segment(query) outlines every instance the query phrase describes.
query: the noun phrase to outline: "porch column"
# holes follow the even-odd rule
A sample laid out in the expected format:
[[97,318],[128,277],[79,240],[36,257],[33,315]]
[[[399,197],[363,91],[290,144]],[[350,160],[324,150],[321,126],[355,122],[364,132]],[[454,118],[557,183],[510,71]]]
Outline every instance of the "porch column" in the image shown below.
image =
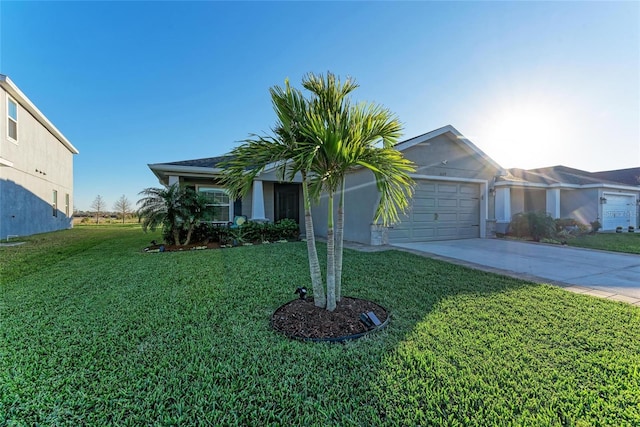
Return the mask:
[[254,221],[265,221],[269,220],[265,217],[265,210],[263,188],[263,182],[259,180],[253,180],[252,201],[252,214],[250,219]]
[[170,186],[174,184],[179,182],[179,176],[171,175],[168,178],[168,185]]
[[496,229],[496,233],[506,233],[511,219],[511,192],[509,187],[497,187],[495,190],[495,207]]
[[555,219],[560,218],[561,214],[560,209],[560,188],[554,189],[546,189],[546,209],[547,213],[551,215]]

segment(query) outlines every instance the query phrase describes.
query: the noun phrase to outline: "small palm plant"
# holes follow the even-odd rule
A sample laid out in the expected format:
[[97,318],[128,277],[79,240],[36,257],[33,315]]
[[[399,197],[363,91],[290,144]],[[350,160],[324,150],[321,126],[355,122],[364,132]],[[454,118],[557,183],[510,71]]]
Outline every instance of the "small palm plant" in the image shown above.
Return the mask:
[[[164,188],[147,188],[138,193],[144,197],[137,201],[139,206],[138,215],[142,220],[142,227],[144,232],[148,230],[155,231],[158,226],[163,226],[164,234],[171,237],[176,245],[189,245],[194,228],[200,223],[205,212],[206,204],[206,198],[191,188],[183,187],[176,183]],[[185,242],[181,243],[181,234],[186,234]]]

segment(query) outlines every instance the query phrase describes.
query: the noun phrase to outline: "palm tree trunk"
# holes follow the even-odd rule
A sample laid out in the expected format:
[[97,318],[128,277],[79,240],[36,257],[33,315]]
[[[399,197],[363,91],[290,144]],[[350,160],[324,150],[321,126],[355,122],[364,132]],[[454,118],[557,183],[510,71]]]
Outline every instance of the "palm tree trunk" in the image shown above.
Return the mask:
[[302,182],[304,205],[305,229],[308,254],[309,265],[315,306],[324,308],[326,305],[326,298],[322,279],[322,275],[315,243],[315,239],[312,215],[311,214],[311,201],[305,174],[303,173]]
[[176,246],[180,246],[180,229],[174,226],[173,234],[174,238],[174,243]]
[[336,307],[335,266],[335,249],[333,213],[334,205],[333,200],[334,196],[333,191],[330,191],[328,195],[328,217],[327,240],[327,302],[326,309],[329,311],[334,311]]
[[336,224],[335,245],[335,287],[336,301],[341,302],[341,281],[342,271],[343,249],[344,219],[344,209],[345,187],[345,180],[343,176],[340,192]]
[[189,226],[189,227],[184,245],[188,245],[190,242],[191,237],[195,227],[195,223],[191,223]]

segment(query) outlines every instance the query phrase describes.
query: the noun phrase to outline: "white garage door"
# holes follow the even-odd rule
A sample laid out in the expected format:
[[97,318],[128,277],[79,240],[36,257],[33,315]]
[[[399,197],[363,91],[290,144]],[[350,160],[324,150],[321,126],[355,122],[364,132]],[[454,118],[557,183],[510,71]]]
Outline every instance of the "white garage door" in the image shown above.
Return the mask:
[[415,192],[409,212],[401,217],[401,222],[389,230],[389,243],[395,243],[437,240],[448,240],[480,237],[480,184],[418,180],[416,185]]
[[630,224],[635,226],[636,220],[635,215],[636,209],[634,196],[618,195],[605,193],[606,203],[602,204],[603,210],[603,230],[613,230],[619,226],[623,227],[626,230]]

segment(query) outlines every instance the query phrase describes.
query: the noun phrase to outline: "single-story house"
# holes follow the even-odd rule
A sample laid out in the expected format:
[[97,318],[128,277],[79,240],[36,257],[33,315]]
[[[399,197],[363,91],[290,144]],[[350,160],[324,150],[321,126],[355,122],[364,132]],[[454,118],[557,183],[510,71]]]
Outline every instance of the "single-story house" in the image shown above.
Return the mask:
[[[410,208],[397,224],[387,227],[372,223],[379,196],[372,173],[365,169],[353,170],[346,179],[345,218],[345,240],[368,244],[377,244],[419,241],[493,237],[496,232],[505,232],[513,214],[527,210],[540,210],[548,212],[555,217],[571,216],[585,223],[600,219],[605,229],[611,229],[618,222],[604,218],[617,218],[618,211],[608,207],[621,205],[620,199],[634,207],[633,213],[628,208],[628,221],[637,221],[637,207],[640,196],[640,186],[615,181],[617,175],[606,176],[580,171],[584,181],[569,180],[570,176],[552,174],[552,170],[570,170],[561,166],[533,171],[505,170],[453,127],[449,125],[396,144],[396,148],[417,165],[417,170],[413,175],[416,185]],[[274,170],[268,168],[254,180],[251,194],[241,200],[230,200],[225,190],[219,183],[219,176],[222,171],[218,165],[226,156],[201,159],[151,164],[150,168],[164,186],[178,182],[207,194],[211,202],[207,219],[213,222],[228,222],[238,215],[246,215],[250,220],[265,221],[277,221],[283,218],[295,219],[304,230],[302,192],[299,180],[280,182]],[[327,213],[326,198],[322,198],[319,204],[313,208],[314,226],[318,235],[326,235]],[[586,180],[591,174],[593,181]]]
[[596,220],[600,222],[604,231],[614,230],[620,226],[626,230],[629,226],[638,227],[640,201],[640,167],[627,169],[592,173],[563,166],[555,166],[529,170],[511,169],[495,181],[496,231],[505,232],[513,213],[543,210],[555,218],[573,218],[582,223],[588,224]]

